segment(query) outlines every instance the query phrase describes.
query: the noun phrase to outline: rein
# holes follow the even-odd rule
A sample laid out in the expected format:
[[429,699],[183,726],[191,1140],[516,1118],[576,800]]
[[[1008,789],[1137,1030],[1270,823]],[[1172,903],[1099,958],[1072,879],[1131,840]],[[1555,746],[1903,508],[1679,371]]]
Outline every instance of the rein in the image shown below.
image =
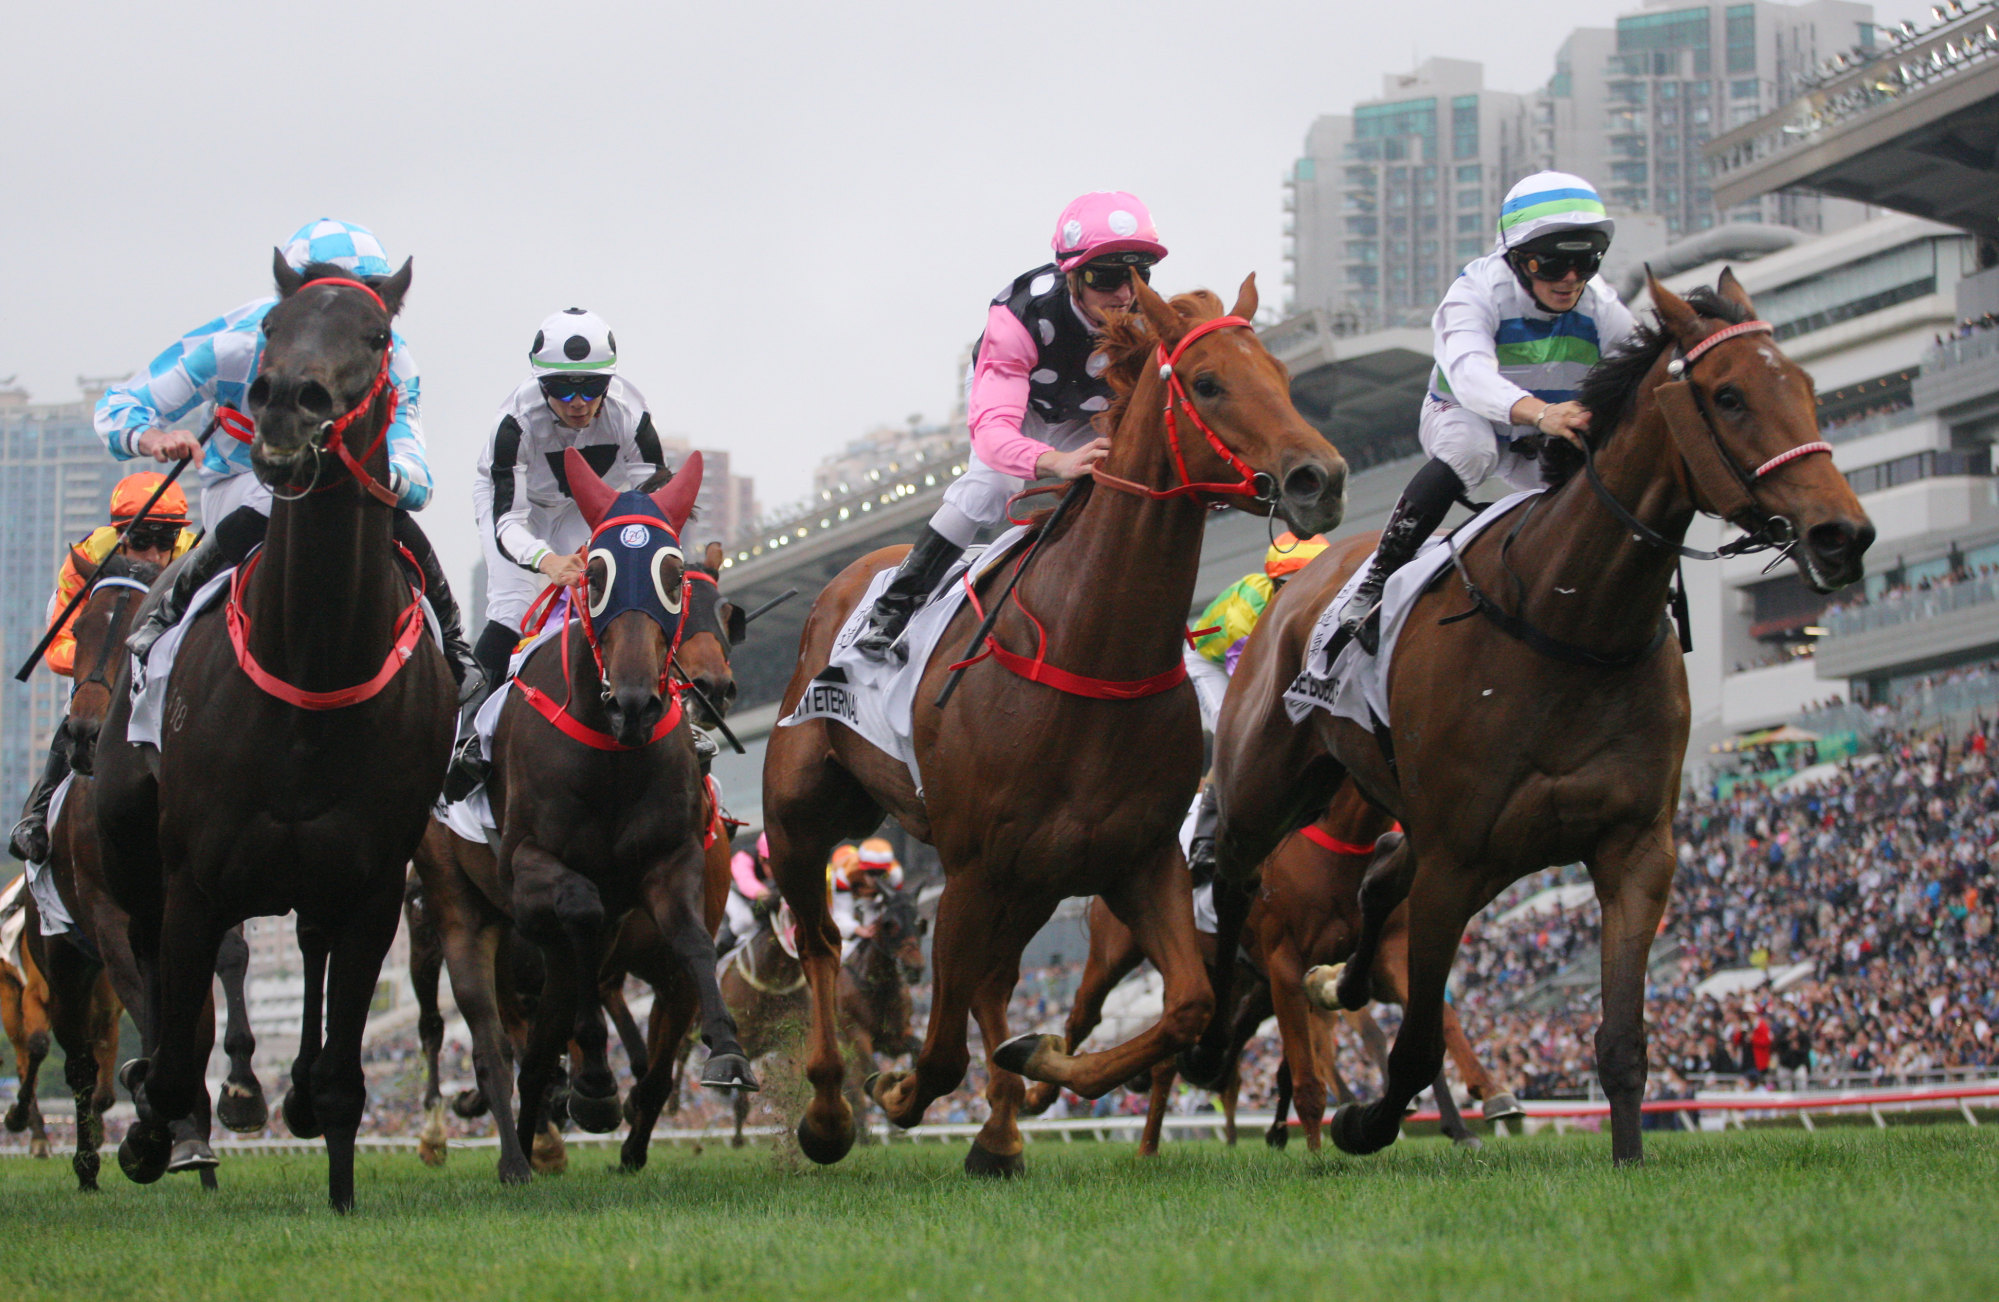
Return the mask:
[[250,618],[242,600],[251,574],[262,559],[262,550],[253,553],[233,574],[225,609],[228,633],[237,664],[256,686],[272,697],[302,710],[325,711],[363,703],[378,695],[409,660],[426,627],[422,604],[421,570],[406,548],[395,546],[419,577],[410,583],[411,601],[398,617],[399,631],[380,669],[370,679],[351,687],[319,693],[296,687],[261,667],[249,648]]
[[[1176,367],[1191,344],[1209,334],[1225,328],[1255,329],[1250,321],[1234,315],[1215,317],[1191,328],[1168,354],[1163,341],[1156,348],[1160,376],[1168,386],[1162,417],[1181,484],[1159,490],[1097,470],[1090,472],[1097,482],[1114,489],[1156,501],[1198,494],[1251,497],[1259,501],[1275,501],[1276,485],[1270,476],[1254,472],[1207,424],[1185,392]],[[1240,476],[1238,483],[1196,483],[1187,467],[1179,435],[1177,413],[1181,408],[1224,464]]]
[[1373,843],[1362,843],[1345,841],[1334,837],[1322,830],[1315,824],[1308,824],[1298,830],[1306,839],[1332,853],[1350,856],[1371,856],[1375,848]]
[[[85,686],[95,684],[109,689],[110,685],[105,675],[112,658],[114,644],[119,640],[108,635],[99,650],[92,668],[84,678],[73,680],[72,698]],[[93,597],[100,588],[112,587],[139,593],[142,601],[151,590],[150,586],[122,574],[94,579],[87,587],[88,596]],[[121,591],[111,612],[108,629],[117,630],[131,599],[127,591]]]

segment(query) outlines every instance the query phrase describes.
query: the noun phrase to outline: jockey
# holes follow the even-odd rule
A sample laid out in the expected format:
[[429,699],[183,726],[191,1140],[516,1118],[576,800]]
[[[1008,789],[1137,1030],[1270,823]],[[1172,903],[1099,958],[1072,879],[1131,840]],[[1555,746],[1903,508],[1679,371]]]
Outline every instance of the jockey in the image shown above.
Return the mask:
[[768,871],[769,846],[767,832],[756,839],[754,851],[738,851],[732,856],[730,864],[730,889],[725,905],[725,918],[717,934],[715,948],[718,956],[726,956],[740,942],[752,934],[779,901]]
[[[585,574],[581,552],[592,531],[572,496],[563,469],[563,452],[573,446],[612,488],[633,489],[666,470],[664,452],[642,393],[618,372],[615,336],[607,322],[593,312],[573,307],[550,315],[540,325],[528,353],[531,374],[506,397],[479,461],[473,487],[474,508],[488,575],[487,607],[475,652],[490,690],[501,686],[528,609],[548,584],[573,585]],[[454,759],[446,798],[482,782],[487,768],[479,739],[468,735]],[[713,755],[714,743],[696,729],[696,749]]]
[[1200,706],[1204,731],[1213,734],[1225,692],[1243,646],[1283,582],[1330,546],[1326,538],[1317,535],[1301,541],[1288,531],[1278,536],[1267,551],[1262,572],[1249,573],[1222,590],[1189,625],[1190,634],[1213,629],[1194,637],[1182,654]]
[[858,847],[842,846],[836,849],[828,865],[832,904],[832,917],[843,941],[843,957],[850,952],[864,924],[860,915],[862,902],[879,900],[887,891],[899,890],[904,879],[903,870],[886,838],[874,837],[863,841]]
[[1590,183],[1571,174],[1541,171],[1515,184],[1502,205],[1494,251],[1466,265],[1432,318],[1436,363],[1422,410],[1418,436],[1430,459],[1414,476],[1385,524],[1373,563],[1349,602],[1342,627],[1371,653],[1376,649],[1377,625],[1371,619],[1388,577],[1410,560],[1459,498],[1497,474],[1519,489],[1538,486],[1535,462],[1542,439],[1555,436],[1577,441],[1588,429],[1589,415],[1573,397],[1585,373],[1634,331],[1633,317],[1609,284],[1596,274],[1614,233],[1614,223]]
[[884,657],[932,590],[979,532],[1004,520],[1008,499],[1030,479],[1075,479],[1089,473],[1109,452],[1109,439],[1096,434],[1091,421],[1110,406],[1111,390],[1092,354],[1107,313],[1128,309],[1136,296],[1132,276],[1150,281],[1150,268],[1167,254],[1145,205],[1129,193],[1110,191],[1083,195],[1063,209],[1052,242],[1056,260],[1022,274],[993,299],[968,380],[967,400],[973,452],[967,472],[949,486],[940,505],[872,609],[869,626],[854,643],[866,656]]
[[[113,489],[110,501],[111,524],[101,526],[70,548],[61,565],[46,617],[51,627],[87,581],[85,569],[93,573],[115,551],[124,551],[130,558],[163,567],[193,547],[198,535],[187,525],[188,503],[179,485],[169,484],[136,529],[129,524],[166,479],[156,472],[142,472],[124,477]],[[32,788],[21,819],[12,830],[9,850],[19,859],[44,862],[49,850],[47,816],[52,794],[69,768],[69,737],[66,727],[57,726],[43,771]],[[80,605],[50,644],[43,658],[53,673],[73,676],[75,645],[72,630]]]
[[[107,390],[95,408],[95,429],[115,459],[149,456],[160,462],[199,455],[205,539],[179,568],[155,608],[127,642],[142,660],[159,636],[181,619],[193,595],[219,572],[242,561],[266,535],[272,492],[252,472],[249,441],[224,425],[203,449],[192,433],[165,427],[204,403],[246,414],[246,395],[256,375],[264,344],[261,324],[278,299],[262,297],[191,330],[152,361],[146,370]],[[478,689],[477,666],[462,635],[458,608],[431,545],[409,514],[427,503],[433,488],[420,426],[419,375],[406,343],[395,333],[389,374],[396,394],[395,418],[387,434],[390,463],[388,487],[397,497],[393,536],[417,561],[461,697]],[[345,276],[364,281],[391,276],[393,269],[378,239],[364,227],[322,218],[298,229],[280,252],[294,272],[314,271],[313,279]]]

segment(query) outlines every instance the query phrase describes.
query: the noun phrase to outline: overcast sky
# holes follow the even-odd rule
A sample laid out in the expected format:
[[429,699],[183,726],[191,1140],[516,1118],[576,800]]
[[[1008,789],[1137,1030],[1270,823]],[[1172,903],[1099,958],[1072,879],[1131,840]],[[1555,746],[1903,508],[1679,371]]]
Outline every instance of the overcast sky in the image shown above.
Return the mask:
[[[802,495],[816,460],[873,425],[950,412],[959,359],[996,288],[1044,258],[1057,211],[1081,190],[1127,188],[1147,201],[1173,254],[1156,284],[1231,292],[1253,270],[1273,306],[1281,301],[1281,181],[1313,118],[1380,94],[1380,78],[1430,55],[1484,60],[1487,86],[1522,92],[1545,83],[1561,38],[1635,7],[1615,0],[1412,0],[1381,4],[1171,0],[962,4],[416,2],[293,6],[189,0],[152,6],[71,1],[10,7],[0,170],[8,179],[0,230],[0,378],[14,373],[39,402],[72,399],[76,375],[129,374],[184,330],[269,290],[270,247],[322,214],[371,226],[396,258],[415,256],[414,289],[401,326],[423,370],[424,422],[440,491],[423,520],[456,575],[476,554],[468,490],[473,466],[501,399],[522,377],[534,328],[549,311],[580,304],[610,319],[620,341],[621,370],[643,389],[661,429],[731,450],[768,506]],[[1889,0],[1877,18],[1915,17],[1927,5]]]

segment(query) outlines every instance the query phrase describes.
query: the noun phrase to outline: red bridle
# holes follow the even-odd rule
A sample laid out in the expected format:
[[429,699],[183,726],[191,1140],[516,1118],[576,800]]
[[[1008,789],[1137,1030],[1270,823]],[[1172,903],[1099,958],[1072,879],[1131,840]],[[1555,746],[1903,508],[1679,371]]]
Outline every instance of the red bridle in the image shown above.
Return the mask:
[[396,546],[418,578],[410,587],[412,602],[398,615],[398,633],[380,669],[369,679],[354,686],[329,692],[313,692],[293,686],[261,667],[250,650],[250,618],[243,601],[249,578],[264,554],[260,549],[235,569],[225,609],[227,630],[238,667],[264,692],[296,708],[315,711],[332,710],[362,703],[379,694],[409,660],[427,625],[422,606],[421,568],[399,542]]
[[[1111,488],[1157,501],[1191,495],[1270,497],[1270,488],[1258,486],[1259,477],[1206,423],[1186,393],[1178,375],[1178,363],[1192,344],[1209,334],[1225,328],[1255,329],[1249,320],[1231,315],[1210,319],[1191,328],[1168,354],[1163,342],[1156,347],[1160,377],[1167,383],[1163,417],[1168,440],[1181,484],[1165,489],[1155,489],[1104,472],[1101,468],[1091,472],[1097,482]],[[1242,478],[1234,484],[1195,482],[1187,466],[1179,435],[1176,409],[1183,409],[1218,457]]]

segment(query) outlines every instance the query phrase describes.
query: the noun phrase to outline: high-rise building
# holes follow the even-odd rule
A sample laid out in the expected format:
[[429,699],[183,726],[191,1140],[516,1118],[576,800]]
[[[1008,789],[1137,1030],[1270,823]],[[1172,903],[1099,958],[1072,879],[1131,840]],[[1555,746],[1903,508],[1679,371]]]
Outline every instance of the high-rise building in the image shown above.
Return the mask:
[[[696,513],[682,540],[691,555],[710,540],[730,546],[754,524],[756,515],[753,477],[734,475],[731,470],[731,454],[726,450],[702,448],[703,470],[702,485],[696,499]],[[692,442],[685,437],[662,435],[660,441],[671,465],[678,465],[694,448]]]
[[1382,97],[1356,105],[1353,114],[1318,118],[1287,183],[1291,215],[1288,313],[1327,310],[1340,329],[1351,331],[1427,320],[1447,283],[1465,263],[1489,250],[1503,193],[1532,166],[1526,96],[1484,89],[1480,63],[1430,58],[1411,73],[1385,77]]
[[[108,381],[83,378],[81,399],[62,403],[32,403],[27,392],[8,381],[0,389],[0,654],[6,676],[0,691],[0,811],[13,811],[40,770],[52,732],[67,709],[70,682],[39,666],[25,684],[14,681],[13,672],[44,633],[46,605],[67,546],[107,521],[110,491],[123,474],[152,466],[113,461],[92,428],[92,407]],[[7,812],[0,820],[10,825],[14,816]]]

